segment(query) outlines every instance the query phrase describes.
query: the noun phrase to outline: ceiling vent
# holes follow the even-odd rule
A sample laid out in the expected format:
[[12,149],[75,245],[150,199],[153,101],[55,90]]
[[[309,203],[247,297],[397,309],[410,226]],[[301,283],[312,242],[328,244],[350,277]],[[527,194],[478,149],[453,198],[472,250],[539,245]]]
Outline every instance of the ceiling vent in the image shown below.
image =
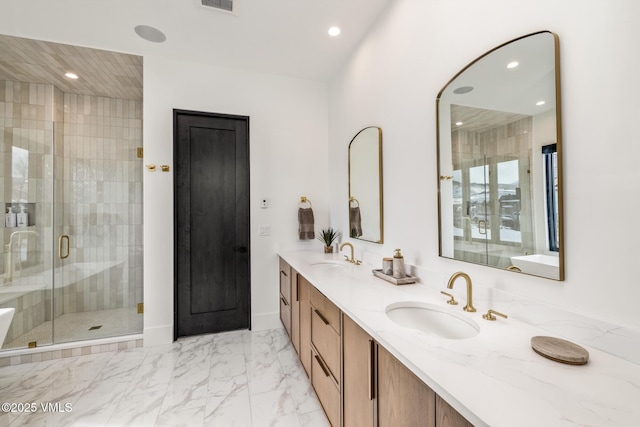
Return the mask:
[[233,0],[201,0],[202,6],[214,8],[226,11],[233,12]]

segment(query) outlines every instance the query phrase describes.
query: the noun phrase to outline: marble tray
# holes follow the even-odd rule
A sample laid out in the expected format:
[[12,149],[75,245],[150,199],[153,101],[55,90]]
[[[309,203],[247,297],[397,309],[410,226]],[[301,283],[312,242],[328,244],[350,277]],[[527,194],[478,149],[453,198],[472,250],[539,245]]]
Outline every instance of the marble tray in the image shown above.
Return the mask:
[[384,274],[382,269],[374,269],[372,271],[375,276],[378,277],[395,285],[400,285],[411,284],[416,283],[416,278],[412,276],[406,274],[404,278],[396,278],[391,275]]

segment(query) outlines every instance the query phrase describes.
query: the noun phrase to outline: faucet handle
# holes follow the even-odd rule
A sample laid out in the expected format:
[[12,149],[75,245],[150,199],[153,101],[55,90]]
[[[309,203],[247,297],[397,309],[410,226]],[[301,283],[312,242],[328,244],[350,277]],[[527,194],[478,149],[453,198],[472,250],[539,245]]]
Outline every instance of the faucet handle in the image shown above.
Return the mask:
[[441,291],[441,294],[445,295],[451,298],[447,301],[447,304],[453,305],[457,305],[458,303],[455,299],[453,295],[444,291]]
[[489,309],[487,313],[482,316],[485,320],[493,321],[497,320],[496,319],[495,315],[501,316],[501,317],[505,318],[509,317],[507,315],[496,311],[491,309]]

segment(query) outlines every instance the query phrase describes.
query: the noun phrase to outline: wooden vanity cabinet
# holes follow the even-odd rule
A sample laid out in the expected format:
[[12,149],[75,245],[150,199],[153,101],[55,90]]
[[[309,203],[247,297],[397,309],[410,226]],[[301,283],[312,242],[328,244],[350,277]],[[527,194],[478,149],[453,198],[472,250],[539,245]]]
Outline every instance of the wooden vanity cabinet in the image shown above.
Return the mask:
[[343,427],[371,427],[375,425],[375,409],[374,400],[376,396],[375,389],[375,350],[376,344],[369,334],[368,334],[347,316],[343,314],[343,379],[342,383],[343,389]]
[[299,286],[299,274],[292,267],[291,272],[291,342],[299,356],[300,350],[300,309]]
[[419,426],[432,427],[436,426],[435,393],[383,347],[377,346],[377,393],[377,406],[378,426],[382,427],[391,426]]
[[436,395],[436,426],[457,427],[473,427],[473,424],[472,424],[438,395]]
[[311,337],[311,381],[315,391],[329,421],[333,427],[339,427],[341,423],[341,397],[340,388],[342,367],[341,362],[342,349],[341,344],[341,310],[314,287],[310,287]]
[[344,315],[343,320],[343,427],[402,426],[416,426],[435,427],[435,393],[386,350],[377,344],[367,333],[348,317]]
[[305,370],[308,377],[310,378],[311,374],[311,316],[310,293],[312,286],[304,277],[298,274],[297,277],[297,285],[299,300],[299,348],[298,352],[299,358]]
[[343,315],[343,367],[342,390],[343,396],[342,411],[343,427],[401,426],[450,427],[473,427],[469,422],[384,348],[376,343],[371,336],[347,316]]
[[292,338],[292,327],[291,290],[291,267],[280,257],[279,264],[279,281],[280,313],[280,319],[288,335]]
[[410,426],[441,427],[472,427],[471,423],[448,404],[350,318],[285,261],[280,258],[280,317],[329,421],[333,427]]

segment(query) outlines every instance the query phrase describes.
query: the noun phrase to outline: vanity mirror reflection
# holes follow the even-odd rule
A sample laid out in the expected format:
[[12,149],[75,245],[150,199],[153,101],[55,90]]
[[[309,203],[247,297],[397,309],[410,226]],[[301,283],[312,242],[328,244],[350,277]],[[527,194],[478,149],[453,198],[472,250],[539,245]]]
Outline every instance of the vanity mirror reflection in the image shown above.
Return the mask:
[[378,127],[367,127],[358,132],[349,144],[348,154],[349,176],[349,237],[358,239],[383,244],[382,154],[382,130]]
[[562,181],[559,58],[558,37],[554,33],[543,31],[518,38],[493,49],[471,63],[450,80],[437,97],[438,174],[439,204],[439,251],[440,256],[558,280],[564,280],[562,206]]

